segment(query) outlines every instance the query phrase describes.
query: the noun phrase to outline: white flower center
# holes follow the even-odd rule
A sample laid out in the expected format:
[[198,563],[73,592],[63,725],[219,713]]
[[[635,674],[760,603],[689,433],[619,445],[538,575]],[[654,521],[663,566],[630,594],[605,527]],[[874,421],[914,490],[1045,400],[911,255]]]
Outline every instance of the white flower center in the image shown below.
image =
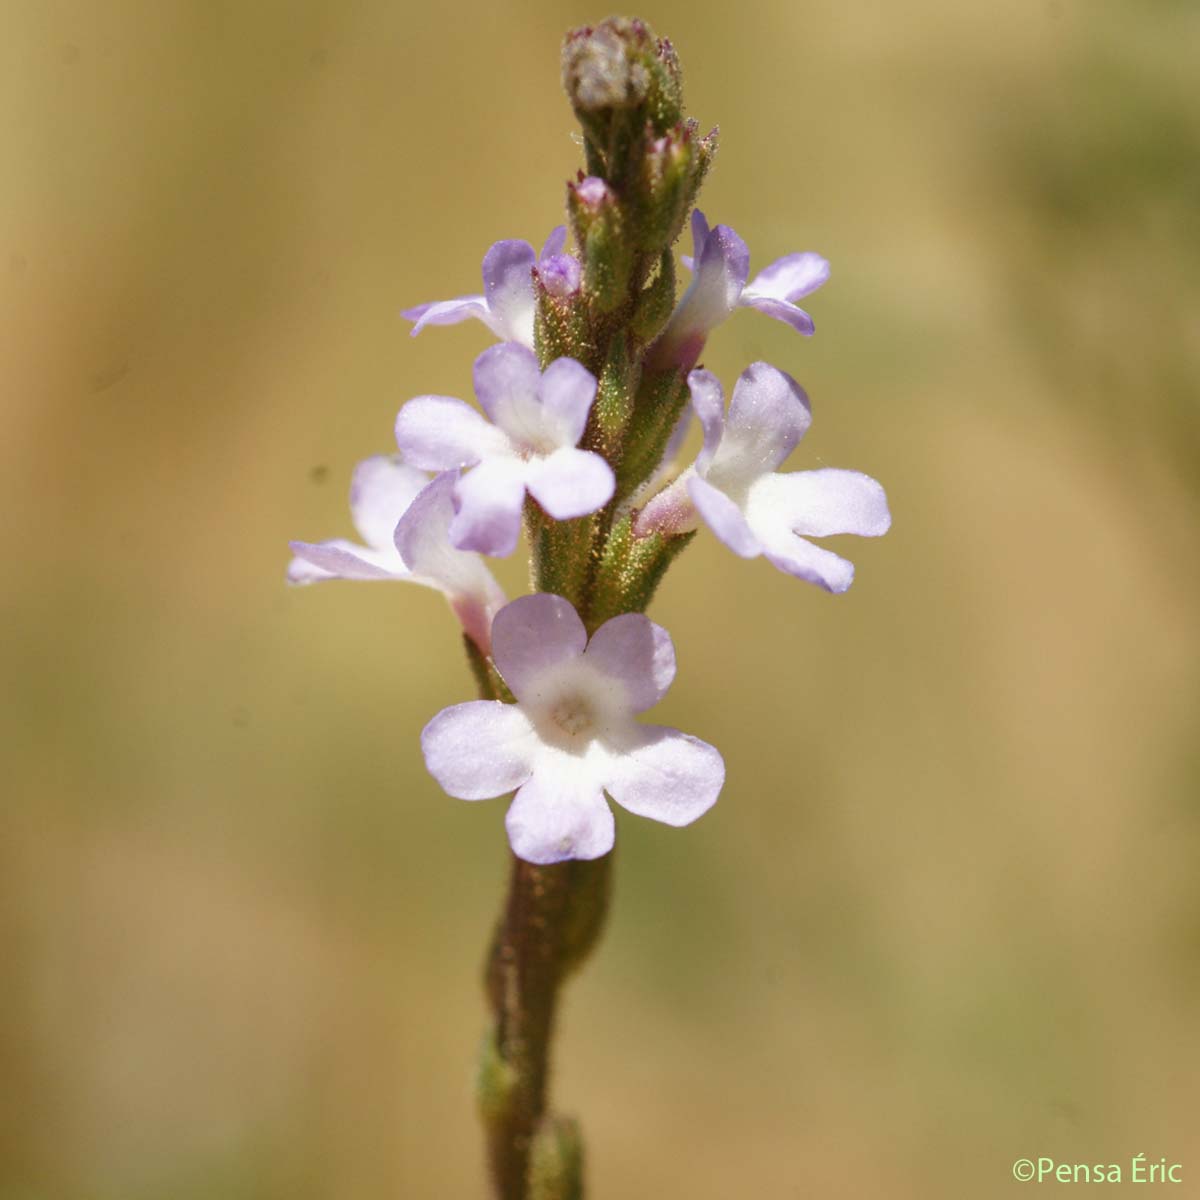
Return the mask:
[[551,708],[550,717],[556,727],[571,738],[576,738],[590,731],[595,723],[595,715],[590,704],[581,696],[574,694],[559,699]]
[[624,737],[633,722],[633,715],[624,686],[618,681],[597,670],[581,658],[574,657],[551,666],[533,682],[529,693],[522,703],[543,744],[580,761],[607,752],[607,748]]

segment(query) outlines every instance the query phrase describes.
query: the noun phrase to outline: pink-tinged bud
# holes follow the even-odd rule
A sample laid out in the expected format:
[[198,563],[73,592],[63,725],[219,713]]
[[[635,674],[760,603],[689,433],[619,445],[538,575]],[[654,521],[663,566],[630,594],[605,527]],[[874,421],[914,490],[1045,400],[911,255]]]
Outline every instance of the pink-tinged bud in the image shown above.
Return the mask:
[[579,291],[582,280],[582,272],[580,264],[573,256],[563,254],[543,259],[535,269],[536,276],[547,293],[558,299],[567,299]]

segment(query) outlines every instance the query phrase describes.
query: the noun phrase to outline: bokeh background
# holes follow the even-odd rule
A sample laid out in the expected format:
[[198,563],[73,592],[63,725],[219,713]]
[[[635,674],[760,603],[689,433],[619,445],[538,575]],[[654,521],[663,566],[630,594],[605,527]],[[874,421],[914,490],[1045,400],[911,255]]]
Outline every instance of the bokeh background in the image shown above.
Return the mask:
[[[881,542],[846,542],[860,572],[851,593],[834,599],[699,537],[669,576],[652,611],[675,635],[682,670],[660,717],[721,745],[730,779],[718,808],[684,833],[621,816],[616,908],[603,950],[569,991],[558,1049],[556,1099],[585,1118],[594,1197],[993,1197],[1012,1193],[1012,1160],[1182,1162],[1187,1195],[1200,1187],[1200,762],[1195,739],[1200,693],[1200,225],[1200,8],[1183,0],[1003,0],[712,5],[656,0],[640,12],[680,47],[692,113],[723,136],[703,208],[743,233],[759,266],[791,249],[818,248],[834,262],[811,341],[744,311],[713,337],[705,361],[727,380],[760,356],[796,374],[812,394],[816,423],[792,464],[859,467],[887,483],[896,525]],[[395,409],[422,391],[469,395],[470,361],[490,340],[478,324],[409,337],[400,307],[475,289],[482,252],[497,237],[543,238],[580,156],[556,64],[563,29],[607,14],[577,3],[399,4],[373,0],[4,1],[0,53],[0,490],[3,836],[0,846],[0,1196],[5,1200],[308,1200],[485,1196],[471,1081],[482,1016],[478,966],[506,879],[503,806],[448,801],[423,772],[416,735],[430,714],[471,694],[453,623],[433,592],[380,584],[285,590],[286,540],[349,534],[345,489],[357,459],[390,448]]]

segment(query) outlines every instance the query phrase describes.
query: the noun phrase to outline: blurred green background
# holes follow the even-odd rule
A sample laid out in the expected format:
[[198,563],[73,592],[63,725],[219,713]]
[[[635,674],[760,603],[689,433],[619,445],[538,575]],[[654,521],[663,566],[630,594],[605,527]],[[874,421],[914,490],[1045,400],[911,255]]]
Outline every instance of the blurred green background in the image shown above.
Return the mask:
[[[758,356],[793,372],[812,394],[816,423],[791,465],[862,468],[887,484],[896,524],[881,542],[845,541],[859,579],[841,599],[733,557],[704,533],[668,576],[652,611],[676,638],[680,680],[657,716],[720,745],[729,781],[718,808],[683,833],[621,815],[615,915],[602,951],[569,992],[558,1049],[557,1100],[584,1117],[595,1197],[990,1197],[1010,1194],[1012,1160],[1183,1162],[1188,1195],[1200,1182],[1200,762],[1195,739],[1200,692],[1200,224],[1200,7],[1166,0],[1049,0],[708,6],[663,0],[640,11],[681,50],[690,111],[723,139],[702,207],[743,234],[759,266],[792,249],[820,249],[835,273],[813,302],[815,340],[745,311],[716,334],[704,358],[727,382]],[[491,339],[479,324],[409,336],[399,308],[476,289],[481,253],[497,237],[543,238],[580,156],[557,74],[560,33],[606,13],[582,4],[5,0],[0,48],[0,480],[3,832],[0,848],[0,1197],[9,1200],[133,1200],[484,1197],[470,1078],[482,1019],[478,968],[506,877],[503,806],[449,801],[423,772],[416,735],[432,713],[471,694],[453,623],[433,592],[381,584],[285,590],[286,540],[349,534],[344,490],[356,460],[390,448],[394,411],[419,392],[469,394],[470,361]],[[522,590],[522,563],[501,566],[510,595]]]

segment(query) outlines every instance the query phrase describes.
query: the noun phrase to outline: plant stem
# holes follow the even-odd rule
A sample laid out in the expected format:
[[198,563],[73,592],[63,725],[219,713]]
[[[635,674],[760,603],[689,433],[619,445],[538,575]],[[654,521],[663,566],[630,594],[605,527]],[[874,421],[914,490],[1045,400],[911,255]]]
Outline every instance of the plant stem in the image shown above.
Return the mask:
[[551,1042],[560,987],[571,971],[580,965],[597,942],[607,913],[612,854],[597,860],[536,867],[512,855],[509,893],[495,933],[485,972],[487,998],[494,1022],[485,1053],[487,1079],[481,1079],[490,1166],[497,1196],[503,1200],[525,1200],[529,1193],[529,1154],[532,1140],[547,1116],[546,1096]]

